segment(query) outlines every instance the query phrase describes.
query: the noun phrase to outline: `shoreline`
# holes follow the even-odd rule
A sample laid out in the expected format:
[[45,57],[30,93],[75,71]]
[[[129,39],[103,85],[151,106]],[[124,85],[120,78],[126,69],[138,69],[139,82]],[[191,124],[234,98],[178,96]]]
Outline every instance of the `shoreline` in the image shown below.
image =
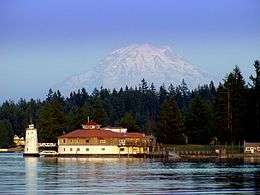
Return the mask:
[[[260,155],[245,153],[241,150],[235,149],[237,150],[228,150],[224,153],[216,153],[214,149],[206,145],[164,145],[166,151],[158,153],[142,154],[72,154],[42,155],[38,155],[41,157],[69,158],[131,158],[158,159],[174,161],[179,162],[243,162],[247,161],[260,163]],[[0,153],[19,153],[23,154],[23,147],[13,147],[11,148],[0,149]],[[229,146],[225,147],[228,148]]]
[[153,157],[145,155],[114,155],[46,155],[42,156],[38,155],[32,156],[25,156],[24,157],[23,152],[19,152],[10,151],[6,152],[0,152],[0,154],[19,154],[23,155],[23,158],[53,158],[53,159],[58,158],[73,159],[77,158],[81,159],[86,158],[90,158],[88,159],[94,158],[107,159],[112,158],[117,159],[115,158],[121,159],[119,158],[126,159],[146,159],[163,161],[167,162],[171,162],[196,163],[220,163],[241,164],[260,164],[260,156],[254,156],[242,155],[221,157],[217,156],[195,156],[189,155],[178,157],[166,156],[168,157]]

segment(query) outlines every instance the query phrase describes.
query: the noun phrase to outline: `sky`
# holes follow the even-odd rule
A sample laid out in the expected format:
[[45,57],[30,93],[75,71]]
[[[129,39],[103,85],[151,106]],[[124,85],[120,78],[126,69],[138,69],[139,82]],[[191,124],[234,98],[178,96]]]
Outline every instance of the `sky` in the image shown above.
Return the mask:
[[148,43],[158,46],[168,46],[173,48],[188,61],[204,70],[214,74],[221,80],[236,64],[240,67],[246,79],[253,71],[252,65],[255,59],[260,59],[260,0],[218,0],[214,1],[204,0],[70,0],[46,0],[42,1],[28,0],[0,0],[0,101],[9,99],[14,100],[21,98],[42,98],[50,87],[72,75],[84,72],[92,68],[109,53],[114,50],[135,43]]

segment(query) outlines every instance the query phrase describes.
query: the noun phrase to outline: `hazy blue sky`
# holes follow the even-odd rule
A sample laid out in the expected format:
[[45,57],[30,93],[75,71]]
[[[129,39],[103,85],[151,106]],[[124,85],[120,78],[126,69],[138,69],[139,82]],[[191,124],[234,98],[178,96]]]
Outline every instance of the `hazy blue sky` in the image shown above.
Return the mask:
[[40,97],[46,89],[69,76],[87,70],[95,65],[110,51],[134,43],[149,43],[160,46],[165,45],[172,47],[192,63],[211,73],[215,74],[221,78],[236,65],[240,66],[246,78],[253,69],[249,66],[256,59],[260,59],[260,0],[254,0],[119,0],[46,0],[42,1],[34,0],[0,0],[0,101],[7,98],[16,99],[20,97]]

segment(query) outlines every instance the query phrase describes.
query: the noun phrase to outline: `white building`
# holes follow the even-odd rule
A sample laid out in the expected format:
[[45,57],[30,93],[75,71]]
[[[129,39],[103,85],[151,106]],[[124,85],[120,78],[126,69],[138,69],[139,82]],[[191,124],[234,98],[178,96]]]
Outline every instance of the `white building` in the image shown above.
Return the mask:
[[38,143],[37,133],[37,129],[36,128],[35,129],[33,124],[30,124],[28,128],[26,129],[25,140],[24,155],[25,156],[39,156]]
[[244,142],[244,153],[248,155],[256,155],[260,156],[260,143],[254,143],[248,142]]
[[24,146],[25,145],[24,138],[25,137],[21,137],[21,139],[19,136],[15,135],[13,139],[13,143],[14,142],[16,146]]
[[86,123],[82,125],[82,129],[78,129],[71,132],[67,134],[63,135],[58,138],[58,154],[62,156],[71,155],[131,155],[135,156],[140,155],[144,155],[149,153],[149,148],[155,141],[149,136],[144,135],[146,134],[136,132],[134,133],[128,133],[127,129],[121,128],[111,128],[113,127],[105,128],[99,128],[101,126],[91,121]]

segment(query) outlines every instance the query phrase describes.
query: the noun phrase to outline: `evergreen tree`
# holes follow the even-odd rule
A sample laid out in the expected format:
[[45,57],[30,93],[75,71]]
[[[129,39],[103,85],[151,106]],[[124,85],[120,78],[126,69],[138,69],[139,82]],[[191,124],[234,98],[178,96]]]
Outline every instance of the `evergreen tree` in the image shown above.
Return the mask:
[[249,85],[252,87],[248,95],[248,102],[247,106],[248,110],[247,116],[248,114],[248,121],[247,126],[250,130],[250,133],[246,134],[248,135],[247,139],[254,141],[256,141],[260,139],[260,63],[259,61],[255,61],[254,65],[255,71],[255,76],[251,75],[250,78],[250,79],[252,82],[253,83]]
[[168,99],[170,100],[166,100],[161,106],[160,110],[159,123],[157,133],[158,140],[161,142],[170,144],[177,143],[180,141],[179,138],[181,134],[181,116],[180,112],[176,103],[173,99]]
[[9,121],[5,120],[0,120],[0,148],[6,148],[10,147],[13,143],[13,135],[14,137],[12,130],[11,123]]
[[140,89],[142,93],[146,93],[148,89],[148,85],[146,81],[144,80],[146,79],[143,79],[141,80]]
[[162,85],[159,89],[159,103],[160,105],[167,99],[168,95],[168,94],[167,90],[166,90],[164,85]]
[[60,102],[56,101],[50,103],[48,102],[43,105],[40,111],[39,118],[39,140],[42,142],[56,142],[58,136],[62,135],[63,132],[67,130],[66,127],[66,117],[62,106]]
[[150,91],[154,94],[156,94],[156,89],[153,82],[152,84],[151,82]]
[[253,83],[251,86],[255,89],[260,89],[260,62],[257,60],[256,60],[253,66],[254,66],[255,70],[255,76],[251,75],[250,78],[250,79]]
[[93,110],[93,117],[96,122],[102,125],[107,125],[108,123],[108,117],[106,112],[104,108],[104,104],[102,100],[99,98],[98,97],[94,103]]
[[84,105],[79,108],[75,109],[75,110],[68,113],[66,117],[67,117],[68,127],[68,131],[75,130],[77,128],[81,128],[81,125],[85,122],[86,122],[89,116],[90,119],[94,118],[93,107],[86,103]]
[[128,129],[128,132],[135,131],[139,131],[140,129],[138,125],[137,126],[136,121],[135,119],[131,113],[125,113],[123,117],[120,120],[119,125],[123,127]]
[[215,133],[214,134],[222,144],[225,144],[230,143],[231,137],[231,135],[229,129],[229,119],[228,121],[229,111],[228,102],[230,97],[229,96],[227,89],[221,84],[220,83],[216,93],[216,99],[214,103],[214,131]]
[[247,118],[245,114],[246,114],[246,91],[245,82],[239,68],[236,66],[232,72],[228,75],[224,82],[224,86],[227,90],[228,100],[228,106],[227,104],[228,112],[228,127],[230,134],[231,138],[230,143],[236,143],[234,144],[243,143],[245,136],[245,125]]
[[174,84],[170,84],[168,89],[169,93],[169,98],[176,99],[174,100],[178,99],[176,97],[176,90],[174,86],[172,85]]
[[212,111],[211,111],[209,106],[208,105],[204,100],[199,97],[195,97],[190,103],[188,112],[186,116],[185,122],[186,132],[188,136],[191,143],[198,144],[209,144],[211,135],[212,125]]
[[209,85],[210,102],[212,102],[210,103],[214,102],[216,95],[216,89],[213,81],[211,81]]

